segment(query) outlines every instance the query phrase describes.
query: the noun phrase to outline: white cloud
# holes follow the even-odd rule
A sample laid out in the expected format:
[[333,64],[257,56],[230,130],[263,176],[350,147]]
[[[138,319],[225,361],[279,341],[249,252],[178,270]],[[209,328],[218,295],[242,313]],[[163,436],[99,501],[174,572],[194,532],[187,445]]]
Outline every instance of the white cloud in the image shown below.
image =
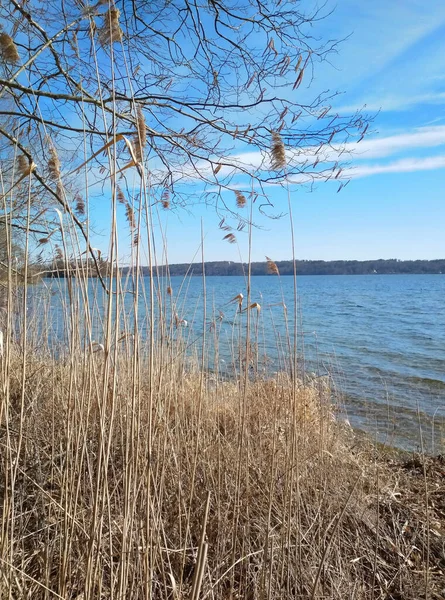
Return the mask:
[[[352,166],[343,170],[338,180],[339,183],[351,179],[357,179],[375,175],[393,173],[403,173],[420,171],[441,169],[445,168],[445,155],[438,155],[440,156],[417,158],[410,158],[402,159],[386,164],[368,164],[357,166]],[[310,173],[303,173],[288,180],[291,185],[302,185],[314,182],[314,179]],[[253,187],[257,192],[268,188],[276,188],[283,185],[284,181],[278,182],[279,181],[266,183],[261,186],[257,184]],[[251,188],[251,182],[247,181],[244,185],[240,183],[230,185],[230,190],[222,190],[228,192],[236,190],[249,191]],[[207,190],[209,192],[221,192],[220,188],[216,186]],[[320,178],[318,181],[323,182]]]
[[375,164],[355,166],[345,169],[341,179],[360,178],[373,175],[389,173],[397,173],[412,172],[445,168],[445,155],[439,155],[439,156],[419,158],[409,158],[403,159],[386,164]]
[[445,126],[437,126],[435,127],[425,127],[417,129],[410,133],[406,133],[392,136],[371,138],[363,140],[360,144],[352,143],[345,145],[346,151],[353,153],[353,159],[359,159],[380,158],[392,155],[398,152],[421,147],[430,148],[440,146],[445,144]]
[[371,113],[376,112],[388,112],[406,110],[422,104],[435,105],[440,105],[445,103],[445,93],[414,94],[416,95],[404,94],[395,94],[383,96],[378,98],[372,99],[364,104],[353,104],[345,106],[341,106],[337,109],[340,114],[348,114],[356,112],[358,110]]
[[[292,183],[298,184],[324,180],[323,175],[317,172],[324,169],[329,171],[336,162],[347,163],[339,179],[358,178],[380,173],[401,172],[436,169],[444,167],[444,156],[399,159],[386,164],[359,164],[365,161],[395,157],[399,154],[422,148],[436,148],[445,145],[445,126],[422,127],[409,132],[389,136],[366,138],[359,143],[353,142],[334,148],[328,147],[316,153],[317,147],[307,147],[300,150],[288,151],[288,160],[294,164],[307,164],[310,170],[292,178]],[[252,184],[239,179],[244,174],[265,172],[269,167],[269,158],[265,153],[257,152],[230,155],[221,161],[229,166],[223,166],[215,177],[209,163],[203,162],[192,168],[189,164],[175,171],[176,182],[184,184],[196,182],[204,177],[208,183],[220,181],[232,189],[244,189]],[[165,177],[164,170],[153,169],[151,173],[152,183],[155,185]],[[312,170],[311,166],[318,157],[319,162],[318,169]],[[263,186],[267,187],[280,184],[268,183]],[[215,187],[206,191],[215,191],[221,188]],[[100,184],[96,180],[95,189]],[[235,175],[237,179],[231,182]]]
[[[421,148],[432,148],[445,145],[445,126],[437,126],[420,128],[411,132],[383,137],[365,138],[361,143],[351,142],[335,148],[327,148],[317,154],[321,164],[325,162],[331,163],[343,160],[355,161],[389,157],[401,152]],[[250,152],[229,157],[227,161],[243,170],[250,171],[262,168],[267,168],[267,157],[258,152]],[[301,150],[289,151],[291,161],[296,162],[314,161],[316,157],[315,153],[318,147],[308,147]],[[223,167],[220,172],[220,177],[233,173],[235,167]],[[202,166],[209,172],[209,167]]]

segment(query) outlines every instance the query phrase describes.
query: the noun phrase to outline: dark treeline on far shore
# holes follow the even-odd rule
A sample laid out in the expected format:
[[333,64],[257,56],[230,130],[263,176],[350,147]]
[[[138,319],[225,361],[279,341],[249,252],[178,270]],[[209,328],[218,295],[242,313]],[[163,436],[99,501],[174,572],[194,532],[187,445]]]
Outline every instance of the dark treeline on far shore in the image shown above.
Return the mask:
[[[404,261],[396,259],[378,259],[380,260],[357,261],[345,261],[297,260],[297,275],[360,275],[383,274],[445,274],[445,259]],[[248,264],[226,261],[205,262],[205,272],[207,276],[236,276],[247,274]],[[85,274],[85,264],[81,265],[77,262],[66,266],[66,263],[54,265],[40,265],[38,269],[40,276],[57,277],[75,276],[81,273]],[[173,264],[168,267],[171,276],[183,276],[187,274],[197,276],[202,275],[202,265],[199,263],[185,264]],[[252,262],[251,267],[251,272],[253,276],[270,274],[267,262]],[[293,261],[276,261],[280,275],[293,275]],[[102,277],[108,277],[110,266],[105,259],[99,262]],[[89,271],[89,276],[97,276],[95,265],[90,260]],[[143,266],[139,268],[143,275],[149,275],[149,266]],[[166,275],[166,266],[161,266],[158,270],[160,275]],[[122,267],[120,272],[124,275],[128,273],[131,267]]]
[[[357,261],[349,260],[328,261],[314,260],[297,260],[297,275],[326,275],[393,274],[438,274],[445,273],[445,259],[405,261],[394,259],[378,259],[380,260]],[[205,262],[205,272],[207,276],[232,276],[247,274],[247,264],[225,261]],[[186,274],[202,275],[202,264],[173,264],[168,267],[171,276],[177,275],[182,276]],[[269,273],[267,262],[252,262],[251,267],[252,275],[264,275]],[[280,275],[293,275],[293,261],[276,261]],[[149,274],[149,267],[141,267],[142,273]],[[165,273],[165,267],[160,267],[160,272]],[[130,268],[124,267],[122,271],[127,272]]]

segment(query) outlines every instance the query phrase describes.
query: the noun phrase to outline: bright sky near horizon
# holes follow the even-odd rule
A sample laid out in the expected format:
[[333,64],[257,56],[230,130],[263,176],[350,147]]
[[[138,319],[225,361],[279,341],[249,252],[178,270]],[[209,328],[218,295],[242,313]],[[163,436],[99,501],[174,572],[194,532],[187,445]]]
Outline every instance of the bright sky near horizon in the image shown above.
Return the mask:
[[[367,111],[376,115],[368,136],[361,143],[349,161],[350,184],[337,194],[338,182],[319,183],[313,190],[301,185],[292,185],[291,194],[295,224],[296,254],[299,259],[372,259],[376,258],[425,259],[445,257],[445,201],[445,3],[441,0],[431,0],[427,5],[421,0],[373,0],[338,0],[333,14],[318,24],[314,34],[327,38],[345,39],[330,64],[319,65],[315,75],[314,88],[345,92],[336,99],[336,110],[346,112],[365,106]],[[219,219],[212,209],[199,204],[187,211],[164,211],[160,217],[165,227],[169,263],[191,262],[199,250],[202,218],[206,260],[247,260],[247,232],[237,233],[238,244],[228,244],[218,226]],[[286,216],[276,220],[257,216],[254,221],[260,226],[253,233],[252,260],[264,260],[265,254],[277,260],[291,258],[289,220]],[[271,185],[267,190],[278,213],[287,213],[286,191]],[[97,230],[107,227],[99,209],[92,214]],[[129,252],[122,248],[121,255],[124,261]],[[107,244],[102,237],[97,243],[103,248]]]

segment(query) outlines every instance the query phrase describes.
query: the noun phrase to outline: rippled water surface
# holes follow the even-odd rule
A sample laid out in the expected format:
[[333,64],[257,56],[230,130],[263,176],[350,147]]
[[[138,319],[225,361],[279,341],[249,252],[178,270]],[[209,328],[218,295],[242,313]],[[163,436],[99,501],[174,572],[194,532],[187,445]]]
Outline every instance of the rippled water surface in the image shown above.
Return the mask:
[[[332,374],[351,424],[367,431],[384,441],[405,447],[416,448],[420,445],[420,422],[426,447],[435,452],[441,451],[445,411],[445,275],[373,275],[369,276],[307,276],[298,278],[298,349],[307,371],[320,375]],[[283,357],[286,353],[286,327],[282,303],[283,297],[288,309],[290,330],[292,334],[293,279],[289,277],[252,277],[251,301],[261,303],[261,317],[257,320],[256,311],[251,311],[253,327],[258,326],[257,333],[260,353],[268,356],[267,369],[274,370],[283,366]],[[233,322],[245,325],[245,315],[236,315],[235,306],[226,302],[241,292],[246,296],[246,285],[243,277],[208,277],[206,281],[207,305],[207,323],[220,310],[224,313],[220,338],[220,368],[230,363]],[[199,345],[203,329],[203,286],[201,277],[191,278],[185,282],[179,278],[172,278],[171,285],[179,316],[188,321],[187,336]],[[51,289],[53,309],[52,322],[61,316],[60,296],[66,291],[66,282],[45,281],[44,290]],[[99,313],[102,300],[97,282],[91,280],[91,297],[96,296]],[[129,293],[127,311],[131,313],[132,298]],[[139,319],[145,323],[148,316],[141,311]],[[36,288],[33,294],[38,297],[40,293]],[[279,345],[285,350],[276,352]]]

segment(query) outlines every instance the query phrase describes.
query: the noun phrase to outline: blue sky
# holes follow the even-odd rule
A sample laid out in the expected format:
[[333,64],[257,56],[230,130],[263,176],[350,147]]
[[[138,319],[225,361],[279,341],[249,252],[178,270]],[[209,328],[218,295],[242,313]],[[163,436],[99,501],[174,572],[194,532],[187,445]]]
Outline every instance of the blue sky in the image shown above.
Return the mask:
[[[346,38],[330,65],[322,64],[315,73],[314,89],[329,89],[345,92],[336,99],[335,108],[342,114],[366,105],[367,111],[375,114],[372,131],[357,147],[353,148],[346,176],[352,181],[338,194],[338,181],[318,184],[312,191],[298,183],[290,187],[295,224],[297,258],[305,259],[369,259],[373,258],[430,259],[445,256],[444,226],[445,221],[445,3],[439,0],[430,0],[427,9],[421,0],[373,0],[339,0],[334,14],[318,25],[317,34],[327,38]],[[205,236],[205,256],[207,260],[247,260],[247,233],[237,233],[237,245],[222,240],[224,233],[218,227],[219,218],[212,209],[199,205],[189,211],[161,211],[160,216],[168,243],[169,263],[192,261],[200,245],[201,219]],[[259,227],[253,233],[252,260],[264,260],[265,254],[276,260],[291,258],[289,219],[270,220],[257,215],[254,220]],[[287,213],[287,194],[276,186],[270,186],[267,191],[277,213]],[[106,216],[100,208],[93,212],[97,230],[106,231]],[[120,255],[124,262],[129,256],[128,242],[122,239]],[[106,250],[106,238],[98,238],[96,244]],[[227,193],[227,202],[234,202],[233,193]],[[301,87],[302,98],[310,92]]]

